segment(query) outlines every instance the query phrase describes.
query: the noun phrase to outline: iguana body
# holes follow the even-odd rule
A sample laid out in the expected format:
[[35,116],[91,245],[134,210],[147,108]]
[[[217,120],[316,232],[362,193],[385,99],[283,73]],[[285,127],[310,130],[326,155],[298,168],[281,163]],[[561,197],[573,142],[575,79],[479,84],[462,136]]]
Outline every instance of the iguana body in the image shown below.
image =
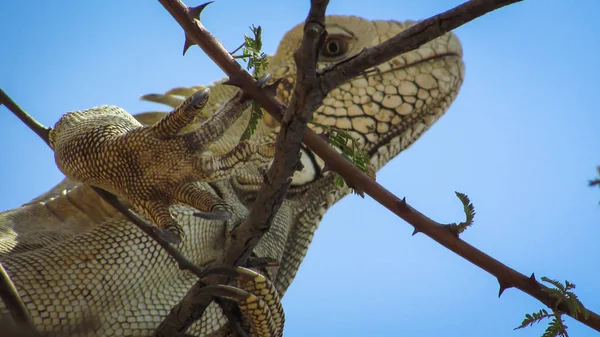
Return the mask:
[[[68,180],[22,207],[0,214],[0,245],[1,259],[16,285],[39,330],[55,331],[74,326],[90,312],[100,318],[101,326],[91,335],[149,335],[196,280],[192,273],[181,271],[160,247],[93,194],[88,186],[78,186]],[[315,122],[350,130],[359,138],[377,169],[411,144],[445,112],[456,95],[463,78],[462,52],[456,36],[448,34],[411,52],[396,58],[333,90],[315,114]],[[276,259],[280,266],[269,269],[267,274],[281,295],[285,293],[305,255],[320,220],[329,207],[350,191],[335,186],[333,174],[321,173],[322,161],[307,150],[303,154],[304,169],[294,176],[293,185],[272,225],[255,250],[254,254]],[[184,241],[178,247],[191,261],[205,265],[217,259],[228,239],[229,230],[246,218],[262,179],[261,167],[249,165],[228,180],[211,183],[198,183],[198,187],[217,195],[231,206],[233,217],[227,222],[208,221],[192,216],[193,208],[175,205],[170,210],[185,232]],[[328,36],[321,61],[325,64],[343,59],[393,36],[411,24],[392,21],[369,21],[354,17],[327,17]],[[285,102],[289,97],[295,72],[292,54],[300,44],[303,30],[298,26],[286,34],[270,63],[268,72],[283,79],[279,89],[279,98]],[[218,307],[212,304],[201,320],[188,331],[197,334],[227,334],[228,326]],[[235,147],[250,117],[247,111],[210,150],[217,154],[225,153]],[[233,95],[235,89],[215,84],[208,105],[215,110]],[[278,126],[267,116],[260,124],[253,138],[266,142],[273,141]],[[164,115],[146,114],[138,118],[151,124]]]

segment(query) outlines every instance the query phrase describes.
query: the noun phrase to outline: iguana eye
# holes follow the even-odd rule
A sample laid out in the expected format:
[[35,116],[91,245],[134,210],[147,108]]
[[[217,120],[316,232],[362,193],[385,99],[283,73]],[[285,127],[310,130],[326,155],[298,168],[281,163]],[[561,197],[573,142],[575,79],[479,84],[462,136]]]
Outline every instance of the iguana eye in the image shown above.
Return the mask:
[[338,57],[344,55],[348,50],[349,40],[348,42],[348,37],[340,35],[329,35],[326,40],[322,52],[321,52],[323,57],[330,58]]

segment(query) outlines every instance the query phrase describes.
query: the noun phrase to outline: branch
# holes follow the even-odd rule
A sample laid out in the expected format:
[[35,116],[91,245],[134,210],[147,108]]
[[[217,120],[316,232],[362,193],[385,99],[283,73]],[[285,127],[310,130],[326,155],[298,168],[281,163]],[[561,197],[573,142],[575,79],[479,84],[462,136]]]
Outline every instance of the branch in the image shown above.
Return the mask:
[[399,55],[418,48],[422,45],[452,30],[489,12],[523,0],[471,0],[443,13],[424,20],[410,27],[393,37],[373,47],[364,49],[356,55],[325,68],[320,71],[324,87],[329,91],[361,74],[367,69],[378,65]]
[[[300,48],[293,54],[297,67],[296,85],[289,106],[284,112],[284,116],[280,121],[282,125],[276,139],[274,160],[269,169],[248,218],[231,233],[232,237],[223,254],[215,264],[238,266],[244,264],[262,236],[268,231],[274,218],[286,195],[291,182],[291,177],[300,163],[299,153],[303,137],[307,129],[307,124],[312,118],[313,108],[306,103],[316,100],[318,81],[316,70],[321,46],[325,39],[325,11],[329,0],[311,0],[311,8],[304,27],[304,35]],[[212,300],[212,296],[199,292],[202,286],[201,280],[191,290],[178,305],[174,308],[157,329],[157,336],[167,336],[187,330],[190,324],[200,317]],[[207,41],[214,41],[216,45],[208,44],[207,49],[230,54],[207,32],[194,24],[195,29],[191,32],[186,31],[186,47],[192,41],[202,46]],[[160,1],[184,27],[191,18],[186,7],[177,1]],[[239,84],[239,78],[249,74],[242,69],[237,62],[233,61],[237,67],[237,73],[230,77],[230,83]],[[226,278],[222,276],[207,277],[210,284],[226,282]],[[206,35],[194,35],[197,31]],[[225,311],[231,308],[225,303]]]
[[233,231],[231,243],[219,263],[238,265],[242,264],[250,254],[263,234],[270,228],[270,224],[284,199],[291,182],[290,179],[300,162],[299,152],[307,124],[312,118],[313,110],[307,108],[307,102],[314,100],[315,91],[318,81],[316,74],[316,69],[320,48],[325,38],[325,11],[329,0],[311,0],[311,8],[304,29],[304,35],[301,46],[293,55],[297,66],[296,85],[289,105],[285,111],[281,124],[281,128],[276,140],[276,149],[274,161],[267,173],[266,180],[262,185],[248,218]]
[[[536,281],[534,276],[529,278],[496,260],[455,236],[442,225],[430,219],[407,204],[352,165],[335,151],[323,140],[310,129],[304,129],[304,143],[327,163],[328,167],[342,175],[351,187],[362,190],[415,228],[415,233],[422,232],[447,248],[496,277],[500,285],[500,294],[509,287],[516,287],[550,307],[555,307],[555,301],[544,292],[545,287]],[[321,101],[336,84],[350,79],[369,68],[403,52],[407,52],[461,25],[489,12],[520,0],[471,0],[449,11],[416,24],[409,29],[393,38],[393,42],[386,42],[365,51],[349,60],[343,61],[325,70],[318,76],[321,80],[311,93],[305,93],[303,97],[310,100],[303,102],[305,110],[316,110]],[[200,46],[205,52],[244,92],[250,96],[277,120],[285,124],[289,122],[288,117],[282,117],[282,112],[287,108],[274,97],[263,92],[255,86],[253,77],[245,71],[199,21],[188,14],[194,8],[188,8],[180,0],[159,0],[186,32],[186,41],[192,41]],[[189,324],[202,313],[209,300],[195,298],[193,294],[199,291],[201,285],[195,284],[185,297],[171,312],[157,331],[162,332],[183,330],[169,330],[164,326],[172,324],[171,329],[181,323]],[[257,222],[257,229],[243,232],[238,230],[234,239],[240,246],[229,246],[223,259],[239,263],[255,241],[263,226]],[[600,316],[590,311],[588,319],[583,319],[580,315],[574,318],[600,332]],[[572,313],[561,304],[559,308],[573,317]],[[276,208],[264,209],[264,212],[273,212]],[[273,184],[274,180],[267,180],[267,184]],[[373,56],[382,51],[383,56]],[[273,189],[265,186],[265,190]],[[194,300],[197,306],[193,306]]]
[[49,146],[49,131],[51,129],[44,126],[38,122],[28,114],[19,106],[0,88],[0,105],[5,105],[8,109],[34,132]]

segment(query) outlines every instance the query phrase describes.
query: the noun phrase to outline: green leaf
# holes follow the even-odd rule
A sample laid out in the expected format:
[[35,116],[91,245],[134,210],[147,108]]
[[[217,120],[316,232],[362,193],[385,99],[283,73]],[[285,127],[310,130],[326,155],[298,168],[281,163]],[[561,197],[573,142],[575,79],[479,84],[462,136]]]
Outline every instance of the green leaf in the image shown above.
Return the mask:
[[457,236],[466,230],[466,228],[472,225],[474,220],[475,212],[474,206],[467,195],[460,192],[454,192],[459,199],[463,205],[463,209],[465,214],[466,220],[460,223],[453,223],[446,225],[449,230]]
[[345,186],[345,182],[342,176],[336,173],[335,180],[334,179],[335,186],[340,187],[338,188],[343,188]]
[[519,327],[514,330],[530,326],[534,323],[538,323],[545,318],[552,318],[542,337],[568,337],[567,328],[562,317],[565,313],[557,308],[563,302],[572,315],[576,318],[581,313],[585,317],[589,316],[589,313],[578,299],[575,293],[569,290],[576,288],[575,284],[565,281],[564,285],[557,280],[552,279],[542,276],[541,281],[551,284],[555,288],[546,288],[542,290],[555,300],[554,308],[551,308],[553,313],[549,314],[544,308],[532,315],[526,314],[526,318]]
[[[354,138],[348,131],[331,126],[312,121],[310,123],[323,129],[324,134],[327,135],[327,139],[328,143],[339,150],[341,155],[359,169],[374,179],[375,179],[375,170],[370,163],[370,159],[361,146],[357,138]],[[344,187],[346,184],[341,176],[337,175],[335,179],[335,185],[339,187]],[[353,191],[360,195],[359,191]]]
[[241,141],[249,139],[255,132],[258,124],[258,121],[262,118],[263,114],[263,111],[259,104],[258,104],[254,102],[252,104],[252,110],[248,125],[244,131],[240,139]]
[[[253,24],[250,28],[254,36],[252,37],[244,35],[245,44],[244,42],[241,58],[247,62],[247,68],[249,71],[253,70],[253,77],[257,80],[259,79],[262,73],[266,71],[268,64],[267,55],[261,51],[262,47],[262,30],[261,26],[255,27]],[[262,108],[257,103],[253,102],[252,107],[251,114],[248,125],[241,136],[240,140],[247,140],[255,133],[258,125],[258,121],[262,119],[263,115]]]

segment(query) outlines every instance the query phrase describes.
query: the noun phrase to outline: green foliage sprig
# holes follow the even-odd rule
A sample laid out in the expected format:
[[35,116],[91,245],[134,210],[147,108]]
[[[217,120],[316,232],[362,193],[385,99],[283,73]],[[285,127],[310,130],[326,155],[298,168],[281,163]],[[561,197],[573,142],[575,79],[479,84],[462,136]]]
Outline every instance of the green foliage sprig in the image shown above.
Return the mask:
[[[357,139],[352,136],[348,131],[331,126],[312,121],[309,123],[322,128],[329,144],[340,150],[341,155],[355,166],[375,180],[375,168],[370,164],[370,160],[367,154],[365,153]],[[335,185],[341,188],[347,185],[341,175],[335,173]],[[354,192],[360,195],[364,194],[360,191],[354,190]]]
[[475,212],[474,206],[467,195],[460,192],[455,192],[456,196],[457,196],[463,205],[464,212],[466,217],[466,220],[457,224],[458,223],[452,223],[445,226],[451,231],[451,232],[457,236],[466,230],[470,226],[472,225],[474,220]]
[[572,316],[576,318],[581,314],[586,320],[589,316],[589,313],[578,299],[575,293],[570,290],[575,289],[575,285],[566,280],[564,286],[561,282],[543,276],[541,280],[551,284],[555,288],[546,288],[542,290],[556,300],[555,305],[550,314],[545,308],[531,314],[526,314],[524,319],[520,326],[517,327],[513,330],[521,329],[539,322],[545,319],[552,319],[549,323],[542,337],[568,337],[567,328],[562,317],[566,313],[557,308],[561,303],[565,304]]
[[[261,26],[255,27],[253,24],[250,28],[254,37],[244,35],[245,43],[236,50],[236,51],[242,48],[242,55],[234,56],[247,62],[247,70],[253,70],[253,76],[257,81],[266,70],[268,65],[268,59],[266,54],[262,50],[262,30]],[[263,110],[257,103],[253,102],[252,105],[252,110],[249,122],[240,139],[241,140],[248,140],[255,132],[259,121],[263,115]]]

